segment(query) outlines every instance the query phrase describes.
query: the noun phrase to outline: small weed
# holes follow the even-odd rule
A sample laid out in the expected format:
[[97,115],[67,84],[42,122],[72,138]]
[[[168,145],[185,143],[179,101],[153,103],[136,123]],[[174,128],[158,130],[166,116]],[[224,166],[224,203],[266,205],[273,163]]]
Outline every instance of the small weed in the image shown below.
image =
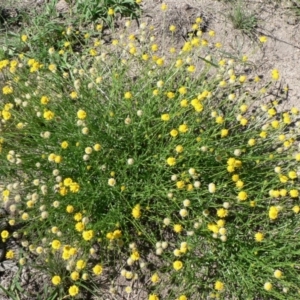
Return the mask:
[[292,0],[291,3],[290,10],[294,12],[294,13],[299,19],[300,21],[300,0]]
[[232,11],[228,16],[232,23],[235,29],[239,29],[240,30],[244,33],[248,35],[252,35],[254,32],[257,26],[258,20],[256,16],[252,13],[247,11],[243,7],[241,3],[237,3],[237,4],[233,6]]

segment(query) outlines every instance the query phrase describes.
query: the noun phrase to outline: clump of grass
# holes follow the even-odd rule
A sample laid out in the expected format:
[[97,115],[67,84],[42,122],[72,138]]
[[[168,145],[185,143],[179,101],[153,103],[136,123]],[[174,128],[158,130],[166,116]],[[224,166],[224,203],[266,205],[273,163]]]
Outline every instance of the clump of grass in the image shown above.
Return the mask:
[[234,28],[240,30],[245,34],[249,35],[253,35],[255,31],[256,27],[257,29],[258,20],[255,14],[247,11],[244,7],[243,3],[239,2],[236,2],[232,4],[232,10],[230,14],[228,16],[232,23]]
[[133,18],[137,18],[140,12],[140,6],[139,4],[143,1],[139,0],[138,1],[132,0],[123,1],[121,0],[92,0],[88,1],[80,0],[73,3],[72,11],[75,15],[79,15],[81,20],[87,22],[96,21],[100,19],[105,20],[109,22],[113,20],[112,16],[117,13],[123,16]]
[[298,0],[293,0],[291,1],[290,2],[290,9],[296,16],[296,18],[297,16],[299,21],[300,16],[300,1]]
[[[20,265],[29,264],[44,269],[49,277],[50,291],[60,299],[66,296],[83,299],[88,293],[98,295],[105,292],[100,286],[111,281],[110,292],[115,293],[122,288],[115,285],[116,277],[125,277],[129,283],[124,289],[127,294],[138,292],[133,283],[145,277],[143,289],[147,299],[176,299],[239,298],[282,299],[283,295],[294,299],[298,295],[299,259],[298,243],[299,213],[299,167],[300,155],[297,140],[299,133],[298,108],[280,113],[279,98],[257,106],[268,90],[274,88],[281,75],[276,69],[270,72],[270,81],[265,85],[261,85],[259,77],[247,78],[238,62],[220,57],[206,56],[208,45],[215,43],[215,32],[203,33],[199,30],[179,50],[172,46],[169,57],[163,56],[163,46],[147,24],[141,24],[140,32],[133,36],[126,29],[108,45],[90,38],[99,33],[96,26],[85,36],[88,41],[80,54],[75,54],[69,46],[62,51],[49,46],[48,57],[49,63],[43,64],[36,58],[21,54],[13,59],[0,61],[0,68],[6,79],[2,87],[1,128],[1,178],[5,185],[1,192],[3,204],[9,213],[7,219],[8,227],[0,233],[3,243],[15,238],[25,249],[23,256],[9,249],[5,258],[17,260]],[[31,41],[28,37],[25,41],[30,48]],[[167,14],[167,5],[161,7]],[[69,42],[66,34],[64,44]]]

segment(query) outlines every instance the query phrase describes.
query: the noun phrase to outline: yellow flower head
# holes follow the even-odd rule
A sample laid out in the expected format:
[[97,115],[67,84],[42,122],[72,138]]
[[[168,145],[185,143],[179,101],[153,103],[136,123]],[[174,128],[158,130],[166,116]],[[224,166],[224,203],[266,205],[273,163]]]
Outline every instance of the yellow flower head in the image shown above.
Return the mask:
[[77,115],[78,119],[84,120],[85,119],[87,115],[85,111],[81,109],[79,111],[78,109]]
[[264,234],[260,232],[256,232],[258,233],[255,233],[254,238],[255,236],[255,240],[258,242],[261,242],[264,238]]
[[132,215],[135,219],[139,219],[141,216],[141,208],[140,204],[137,204],[137,206],[136,204],[132,210]]
[[239,199],[237,200],[243,201],[247,200],[248,196],[246,192],[244,191],[240,191],[237,197]]
[[61,277],[57,275],[56,275],[52,277],[52,281],[53,285],[59,285],[61,282]]
[[165,121],[169,121],[170,119],[170,115],[168,114],[162,114],[161,116],[161,120]]
[[89,230],[87,231],[83,231],[82,236],[85,241],[87,241],[91,240],[94,236],[94,232],[93,230]]
[[181,261],[177,260],[173,262],[173,268],[177,271],[181,270],[183,267],[183,263]]
[[224,283],[218,280],[217,280],[214,285],[215,290],[220,291],[224,290]]
[[167,160],[167,164],[170,166],[174,166],[176,163],[176,159],[173,157],[169,157]]
[[269,209],[269,217],[272,221],[273,220],[277,219],[279,211],[277,207],[275,206],[271,206]]
[[79,289],[76,285],[72,285],[72,287],[71,285],[68,291],[70,296],[74,297],[75,296],[79,293]]
[[96,264],[93,268],[93,272],[95,275],[99,275],[103,272],[103,268],[102,265],[98,264]]

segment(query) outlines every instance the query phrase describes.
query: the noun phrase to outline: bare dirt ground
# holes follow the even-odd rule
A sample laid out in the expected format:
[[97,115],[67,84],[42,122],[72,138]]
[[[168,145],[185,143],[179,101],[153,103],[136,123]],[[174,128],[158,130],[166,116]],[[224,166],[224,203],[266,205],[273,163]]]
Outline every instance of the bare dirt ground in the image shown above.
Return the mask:
[[[177,25],[179,29],[175,43],[182,44],[195,17],[199,16],[204,17],[206,30],[212,30],[216,32],[215,42],[220,42],[223,46],[224,58],[229,57],[228,52],[233,57],[240,58],[244,55],[248,55],[250,67],[246,70],[249,77],[256,75],[264,75],[266,82],[270,77],[270,70],[277,68],[281,75],[281,86],[289,86],[289,96],[283,107],[288,108],[295,106],[300,108],[300,19],[295,18],[289,9],[288,1],[262,1],[245,0],[244,9],[258,18],[258,25],[252,35],[247,35],[234,27],[228,16],[232,11],[232,5],[226,1],[208,0],[166,0],[170,13],[166,20]],[[141,22],[152,23],[161,27],[160,31],[165,31],[168,27],[163,20],[163,16],[160,7],[162,0],[144,0],[143,8],[144,12]],[[0,0],[0,7],[12,12],[16,9],[20,11],[26,8],[33,11],[35,7],[41,10],[46,0]],[[18,272],[18,266],[14,263],[0,260],[0,286],[8,287]],[[27,285],[36,290],[43,287],[45,278],[39,278],[33,282],[25,278],[37,278],[34,274],[28,275],[32,270],[24,268],[20,275],[22,286]],[[121,287],[115,296],[104,296],[104,299],[146,299],[146,293],[126,295]],[[66,9],[67,5],[64,1],[60,0],[57,10]],[[269,39],[263,45],[259,43],[258,37],[263,35]],[[9,299],[2,295],[0,289],[0,300]],[[116,279],[122,286],[122,279]],[[0,47],[4,44],[0,40]],[[210,49],[206,50],[209,54]]]

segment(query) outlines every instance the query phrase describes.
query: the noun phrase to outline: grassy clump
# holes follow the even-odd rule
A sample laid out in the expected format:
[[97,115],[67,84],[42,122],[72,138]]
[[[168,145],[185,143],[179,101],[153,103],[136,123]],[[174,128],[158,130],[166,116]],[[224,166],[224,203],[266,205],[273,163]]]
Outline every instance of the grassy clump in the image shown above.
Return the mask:
[[[8,212],[6,229],[1,231],[2,240],[9,244],[9,239],[16,239],[25,249],[23,254],[7,249],[6,258],[17,260],[20,265],[42,266],[52,283],[50,291],[60,299],[67,295],[80,299],[89,294],[99,295],[104,292],[103,284],[111,282],[110,291],[114,293],[121,288],[115,284],[116,278],[124,276],[129,286],[123,287],[128,294],[138,292],[133,284],[143,278],[143,297],[151,299],[204,299],[208,298],[269,299],[296,299],[299,292],[299,253],[297,240],[299,224],[299,167],[300,155],[296,137],[299,132],[298,109],[279,113],[280,95],[264,105],[259,103],[280,77],[278,69],[272,70],[268,85],[261,85],[259,77],[247,78],[240,62],[216,56],[206,56],[209,45],[215,43],[212,31],[207,35],[199,31],[179,49],[174,46],[166,57],[162,54],[165,49],[153,35],[152,29],[142,23],[140,31],[135,37],[127,29],[105,46],[100,39],[92,41],[90,37],[98,33],[95,26],[86,36],[87,41],[81,54],[76,54],[67,46],[61,53],[49,44],[48,64],[43,64],[34,57],[23,55],[10,60],[1,60],[0,67],[6,82],[2,85],[1,130],[1,179],[5,186],[1,193],[3,204]],[[30,48],[31,39],[24,39]],[[64,43],[69,42],[67,34]]]
[[244,34],[250,35],[250,36],[254,34],[258,24],[258,20],[255,14],[250,12],[246,10],[244,6],[245,4],[240,2],[236,2],[238,3],[233,4],[232,10],[228,16],[232,23],[234,28],[237,29],[241,30]]

